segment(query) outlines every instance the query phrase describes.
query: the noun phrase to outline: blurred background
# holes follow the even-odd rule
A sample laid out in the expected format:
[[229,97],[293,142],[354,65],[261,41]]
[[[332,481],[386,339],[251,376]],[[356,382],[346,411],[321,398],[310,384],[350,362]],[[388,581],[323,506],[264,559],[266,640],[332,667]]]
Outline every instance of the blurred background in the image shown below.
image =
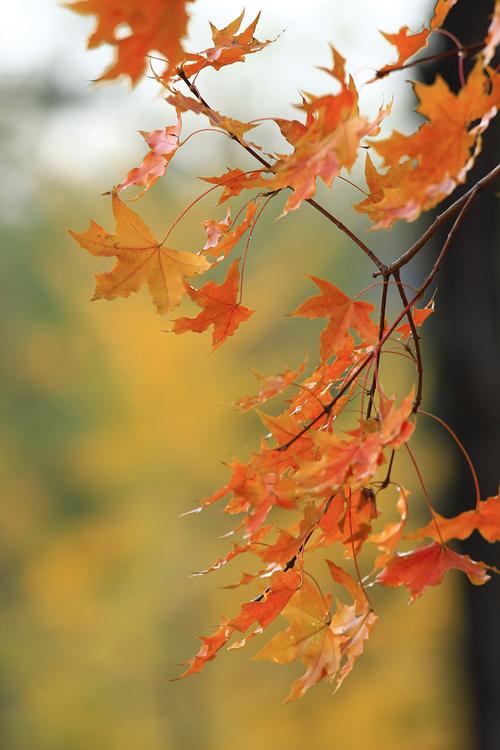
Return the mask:
[[[84,50],[94,21],[71,13],[52,0],[26,0],[3,7],[0,52],[0,167],[4,185],[0,214],[3,355],[0,364],[1,443],[0,558],[0,745],[9,750],[221,750],[237,745],[240,750],[310,749],[465,750],[476,743],[472,673],[467,670],[467,616],[459,581],[453,574],[408,609],[406,593],[394,590],[376,602],[381,620],[353,674],[335,697],[324,683],[293,704],[280,703],[300,668],[248,661],[257,647],[223,654],[199,676],[173,683],[181,662],[198,650],[197,634],[207,634],[223,613],[232,615],[243,593],[219,588],[237,580],[242,567],[196,578],[188,577],[224,554],[232,542],[218,539],[230,526],[217,512],[178,518],[222,483],[228,475],[222,462],[249,455],[260,431],[255,416],[237,415],[230,403],[257,388],[251,369],[270,375],[316,357],[318,325],[285,316],[312,290],[305,273],[328,277],[350,294],[369,284],[371,270],[361,255],[307,206],[276,223],[280,206],[273,200],[258,226],[248,260],[244,303],[259,312],[213,356],[208,335],[170,336],[144,292],[122,301],[90,303],[94,272],[105,269],[72,242],[65,229],[84,230],[92,218],[111,231],[113,226],[109,197],[100,197],[142,159],[145,144],[135,132],[173,124],[173,113],[147,78],[132,91],[127,83],[92,85],[112,58],[109,49]],[[261,53],[219,73],[204,72],[197,82],[211,106],[240,119],[292,115],[301,90],[326,93],[331,81],[314,66],[329,64],[329,41],[345,56],[361,90],[362,111],[371,113],[394,96],[392,126],[411,131],[419,121],[409,118],[413,97],[402,73],[370,87],[361,85],[395,55],[376,30],[419,29],[431,12],[431,2],[299,0],[246,1],[248,22],[263,5],[259,39],[281,37]],[[250,157],[219,135],[204,132],[178,153],[164,178],[134,207],[160,236],[190,200],[205,189],[198,175],[221,174],[227,166],[251,169]],[[397,256],[429,221],[398,227],[388,235],[367,233],[367,223],[349,207],[358,197],[354,189],[337,181],[331,194],[320,189],[318,197],[387,259]],[[445,512],[446,486],[456,474],[454,447],[431,425],[421,424],[415,450],[436,507]],[[210,46],[208,18],[221,28],[240,11],[230,0],[197,0],[187,47],[196,51]],[[196,206],[173,233],[174,247],[196,251],[204,242],[203,219],[224,217],[211,195]],[[448,337],[434,317],[426,325],[424,344],[427,367],[425,406],[440,411],[437,389],[442,370],[431,342]],[[409,389],[410,374],[395,357],[387,376],[394,388]],[[402,461],[397,479],[413,490],[415,509],[422,504],[415,477]],[[273,149],[273,130],[265,122],[252,139]],[[464,478],[460,510],[473,503],[470,479]],[[198,119],[187,117],[186,129],[204,127]]]

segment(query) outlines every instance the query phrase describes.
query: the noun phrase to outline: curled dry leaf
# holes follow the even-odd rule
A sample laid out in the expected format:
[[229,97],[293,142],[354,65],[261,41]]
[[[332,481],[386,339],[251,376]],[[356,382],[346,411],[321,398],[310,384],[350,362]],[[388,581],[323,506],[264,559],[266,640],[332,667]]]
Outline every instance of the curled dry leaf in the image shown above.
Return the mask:
[[209,220],[204,222],[204,227],[207,234],[207,241],[203,248],[207,255],[211,255],[219,259],[227,257],[232,251],[236,245],[252,224],[254,220],[257,207],[256,201],[250,201],[247,206],[245,215],[241,222],[234,229],[230,230],[230,211],[228,210],[225,220],[221,222],[217,222]]
[[144,186],[144,193],[161,177],[165,174],[168,164],[179,147],[179,140],[182,123],[179,113],[176,125],[168,126],[163,129],[149,132],[139,131],[150,149],[140,166],[129,171],[125,180],[116,187],[117,192],[131,186]]

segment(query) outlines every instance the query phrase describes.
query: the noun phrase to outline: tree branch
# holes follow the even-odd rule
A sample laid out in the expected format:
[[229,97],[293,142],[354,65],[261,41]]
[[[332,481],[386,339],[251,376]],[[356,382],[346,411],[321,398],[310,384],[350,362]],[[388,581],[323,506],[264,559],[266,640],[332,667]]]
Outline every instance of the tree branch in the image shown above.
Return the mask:
[[[408,263],[423,247],[446,221],[460,210],[466,204],[473,193],[476,194],[481,192],[500,175],[500,163],[480,180],[467,192],[441,213],[424,233],[411,247],[396,260],[387,266],[387,271],[392,275]],[[374,276],[384,275],[380,272],[376,272]]]
[[[386,270],[386,266],[382,262],[366,245],[361,239],[329,211],[313,199],[306,199],[306,201],[352,240],[377,267],[380,273],[384,274]],[[263,157],[249,145],[241,142],[235,134],[228,132],[230,138],[238,143],[252,156],[268,169],[272,171],[273,165]],[[198,89],[188,78],[181,67],[178,67],[177,72],[182,81],[186,84],[191,92],[207,109],[211,109],[208,103],[201,95]]]
[[[420,405],[422,399],[423,385],[423,368],[420,344],[420,338],[417,331],[410,306],[406,315],[412,334],[415,351],[415,358],[417,374],[417,388],[412,412],[416,413]],[[400,271],[396,270],[394,276],[399,294],[404,307],[408,306],[408,299],[400,277]]]

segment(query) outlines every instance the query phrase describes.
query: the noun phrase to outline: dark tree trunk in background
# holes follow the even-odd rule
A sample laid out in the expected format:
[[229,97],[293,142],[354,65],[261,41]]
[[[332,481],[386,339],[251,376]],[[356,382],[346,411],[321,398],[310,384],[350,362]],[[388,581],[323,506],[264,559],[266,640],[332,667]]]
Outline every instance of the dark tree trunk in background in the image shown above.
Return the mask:
[[[498,183],[479,196],[460,228],[439,276],[435,327],[439,325],[437,354],[440,385],[440,402],[434,405],[434,410],[448,421],[464,442],[476,467],[484,499],[497,493],[500,475],[500,199],[495,196],[500,190]],[[473,714],[475,750],[500,750],[500,576],[483,587],[465,586],[463,592],[466,620],[464,664]],[[444,27],[455,34],[464,45],[483,40],[494,6],[494,0],[462,0],[451,12]],[[467,466],[458,454],[453,483],[449,490],[447,509],[455,513],[472,506],[473,490]],[[484,135],[483,151],[467,181],[468,187],[496,165],[500,152],[500,131],[498,120]],[[476,533],[463,544],[463,550],[475,559],[498,564],[498,553],[495,545],[489,545]],[[457,58],[449,58],[421,71],[428,82],[439,72],[453,89],[457,89],[459,80]],[[466,71],[470,70],[471,62],[466,62]],[[445,236],[437,238],[442,245]]]

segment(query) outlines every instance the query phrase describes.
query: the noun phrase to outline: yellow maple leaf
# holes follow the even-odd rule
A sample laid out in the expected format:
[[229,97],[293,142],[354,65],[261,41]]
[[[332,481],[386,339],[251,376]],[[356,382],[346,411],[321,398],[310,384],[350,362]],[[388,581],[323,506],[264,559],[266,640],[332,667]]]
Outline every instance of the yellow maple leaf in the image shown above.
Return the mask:
[[89,229],[80,233],[69,230],[71,235],[79,245],[95,256],[110,257],[116,256],[117,262],[110,271],[96,274],[96,287],[93,299],[111,299],[128,296],[146,283],[158,313],[167,315],[171,309],[177,306],[185,292],[183,278],[204,273],[211,265],[203,256],[164,247],[158,242],[150,230],[140,217],[118,198],[117,194],[113,191],[112,200],[113,211],[116,223],[116,234],[110,234],[92,220]]

